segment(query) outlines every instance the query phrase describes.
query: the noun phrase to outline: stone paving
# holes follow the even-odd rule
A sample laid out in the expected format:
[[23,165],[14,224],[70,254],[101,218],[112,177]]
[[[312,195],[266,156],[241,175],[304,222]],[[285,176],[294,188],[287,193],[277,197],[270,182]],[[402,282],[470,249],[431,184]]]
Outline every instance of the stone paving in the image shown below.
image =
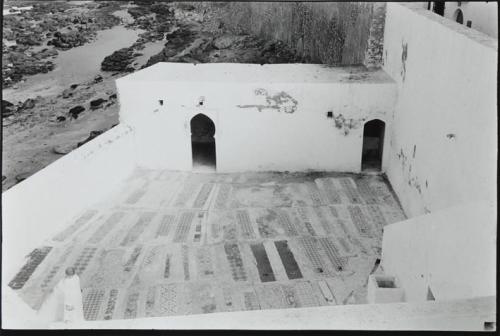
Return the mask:
[[81,279],[85,318],[89,320],[116,319],[262,309],[286,308],[365,303],[367,278],[380,255],[382,230],[385,225],[406,219],[388,184],[381,176],[332,173],[239,173],[229,174],[195,173],[137,169],[112,197],[86,210],[48,243],[32,252],[26,264],[10,284],[33,308],[38,309],[51,290],[63,276],[65,267],[74,266]]

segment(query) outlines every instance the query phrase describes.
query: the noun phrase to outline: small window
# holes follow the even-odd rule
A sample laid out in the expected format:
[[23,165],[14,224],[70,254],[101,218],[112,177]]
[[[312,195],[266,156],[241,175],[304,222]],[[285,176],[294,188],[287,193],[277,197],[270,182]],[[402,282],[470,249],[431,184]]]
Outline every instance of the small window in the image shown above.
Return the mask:
[[332,111],[328,111],[327,114],[327,118],[333,118],[333,112]]
[[160,106],[163,106],[164,101],[161,99],[159,101]]
[[466,24],[467,27],[471,28],[472,26],[472,21],[470,20],[468,20]]

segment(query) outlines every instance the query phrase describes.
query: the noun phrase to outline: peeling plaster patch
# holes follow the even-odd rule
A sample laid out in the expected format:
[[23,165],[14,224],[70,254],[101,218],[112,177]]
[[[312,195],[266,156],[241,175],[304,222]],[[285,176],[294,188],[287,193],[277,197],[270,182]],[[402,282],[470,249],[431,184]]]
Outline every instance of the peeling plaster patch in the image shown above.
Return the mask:
[[278,94],[270,95],[264,88],[259,88],[254,91],[256,96],[265,96],[266,101],[267,105],[237,105],[237,107],[242,108],[257,108],[260,113],[265,109],[272,109],[280,111],[278,112],[293,113],[296,111],[298,103],[294,98],[287,93],[282,91],[277,93]]
[[360,127],[365,120],[365,118],[356,119],[350,118],[351,119],[347,119],[341,114],[337,115],[333,114],[333,118],[335,125],[336,128],[343,131],[344,136],[348,135],[351,129],[356,129]]
[[408,44],[403,42],[402,43],[402,67],[401,74],[403,82],[405,81],[406,73],[406,62],[407,58]]

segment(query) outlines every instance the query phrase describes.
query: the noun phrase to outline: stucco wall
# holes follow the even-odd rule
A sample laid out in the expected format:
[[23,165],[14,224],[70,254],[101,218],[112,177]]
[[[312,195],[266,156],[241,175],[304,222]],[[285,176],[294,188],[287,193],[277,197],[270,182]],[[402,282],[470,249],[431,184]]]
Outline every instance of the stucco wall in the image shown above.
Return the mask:
[[382,266],[386,274],[396,275],[405,291],[405,297],[407,302],[426,301],[429,286],[436,300],[447,300],[496,295],[496,214],[495,203],[476,202],[453,207],[430,214],[415,217],[405,221],[389,225],[384,228],[382,252]]
[[28,253],[61,230],[71,219],[80,215],[90,205],[97,202],[111,192],[115,186],[131,172],[136,162],[131,150],[133,134],[130,128],[119,125],[110,130],[63,157],[2,194],[2,275],[4,287],[11,280],[24,262],[24,258]]
[[[121,122],[133,126],[136,136],[136,150],[139,154],[138,164],[147,168],[191,170],[192,166],[190,134],[190,119],[198,113],[204,113],[214,121],[216,129],[217,172],[276,170],[280,171],[317,170],[329,170],[358,172],[361,168],[362,139],[364,122],[376,118],[386,121],[386,132],[390,132],[395,93],[392,81],[377,83],[358,81],[354,83],[223,83],[214,78],[214,82],[155,82],[136,80],[118,80],[117,84],[121,106]],[[343,116],[352,127],[336,126],[335,120],[327,118],[327,111],[332,111],[335,117]],[[285,102],[267,108],[266,98],[276,99],[277,94]],[[199,96],[205,96],[203,107],[196,107]],[[164,99],[164,106],[159,106],[158,99]]]
[[445,17],[455,21],[456,17],[455,15],[458,8],[462,11],[464,19],[463,23],[465,26],[468,20],[472,21],[472,28],[482,32],[494,38],[498,38],[498,3],[494,1],[484,2],[486,1],[476,2],[469,1],[463,2],[458,7],[458,2],[446,2],[445,9]]
[[265,330],[326,330],[351,330],[431,330],[484,331],[484,321],[496,321],[495,296],[474,299],[438,302],[347,305],[295,308],[291,309],[276,309],[224,312],[207,314],[112,320],[90,321],[69,325],[61,322],[52,324],[51,329],[156,329],[161,330],[184,329]]
[[497,40],[442,17],[417,5],[408,4],[388,3],[384,41],[384,70],[397,82],[398,94],[391,134],[391,148],[387,174],[406,212],[410,217],[440,209],[471,200],[496,198],[497,104],[496,96],[497,52]]

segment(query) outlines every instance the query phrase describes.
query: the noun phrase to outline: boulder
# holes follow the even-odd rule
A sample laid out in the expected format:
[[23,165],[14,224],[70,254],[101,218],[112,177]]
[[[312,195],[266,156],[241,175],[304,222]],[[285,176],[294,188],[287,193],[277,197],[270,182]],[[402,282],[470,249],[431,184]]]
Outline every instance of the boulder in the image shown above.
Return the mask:
[[213,41],[213,47],[216,49],[226,49],[230,47],[233,43],[234,42],[234,38],[230,36],[220,36]]
[[104,58],[101,64],[101,71],[117,71],[121,72],[124,71],[128,71],[129,66],[133,59],[133,48],[123,48],[116,51],[112,54]]
[[79,114],[83,112],[86,109],[82,106],[75,106],[69,110],[69,114],[75,119],[77,119]]
[[32,175],[32,172],[23,172],[23,173],[16,175],[15,178],[18,183],[23,181],[28,178],[28,177]]
[[100,108],[104,102],[108,101],[102,98],[97,98],[99,99],[92,100],[90,103],[90,107],[92,110]]
[[71,89],[65,89],[62,93],[62,97],[66,99],[67,98],[71,98],[69,97],[73,96],[73,90]]
[[77,147],[79,147],[86,143],[90,141],[99,135],[103,133],[103,131],[99,130],[97,131],[91,131],[89,137],[84,140],[80,142],[78,142]]
[[59,146],[55,146],[52,148],[52,152],[56,154],[63,155],[67,154],[73,150],[77,148],[77,146],[75,145],[57,145]]
[[62,122],[66,120],[66,117],[62,116],[58,116],[56,119],[57,122]]
[[103,77],[101,75],[97,75],[94,79],[94,83],[98,83],[103,81]]
[[88,42],[88,38],[86,34],[76,31],[72,31],[64,33],[58,31],[54,33],[54,34],[52,39],[47,42],[47,45],[52,45],[60,49],[66,50],[75,47],[80,46]]
[[11,103],[11,102],[4,100],[2,100],[2,118],[8,117],[14,114],[15,113],[15,109],[14,104]]
[[20,106],[19,110],[25,110],[34,108],[35,106],[35,99],[29,98]]

